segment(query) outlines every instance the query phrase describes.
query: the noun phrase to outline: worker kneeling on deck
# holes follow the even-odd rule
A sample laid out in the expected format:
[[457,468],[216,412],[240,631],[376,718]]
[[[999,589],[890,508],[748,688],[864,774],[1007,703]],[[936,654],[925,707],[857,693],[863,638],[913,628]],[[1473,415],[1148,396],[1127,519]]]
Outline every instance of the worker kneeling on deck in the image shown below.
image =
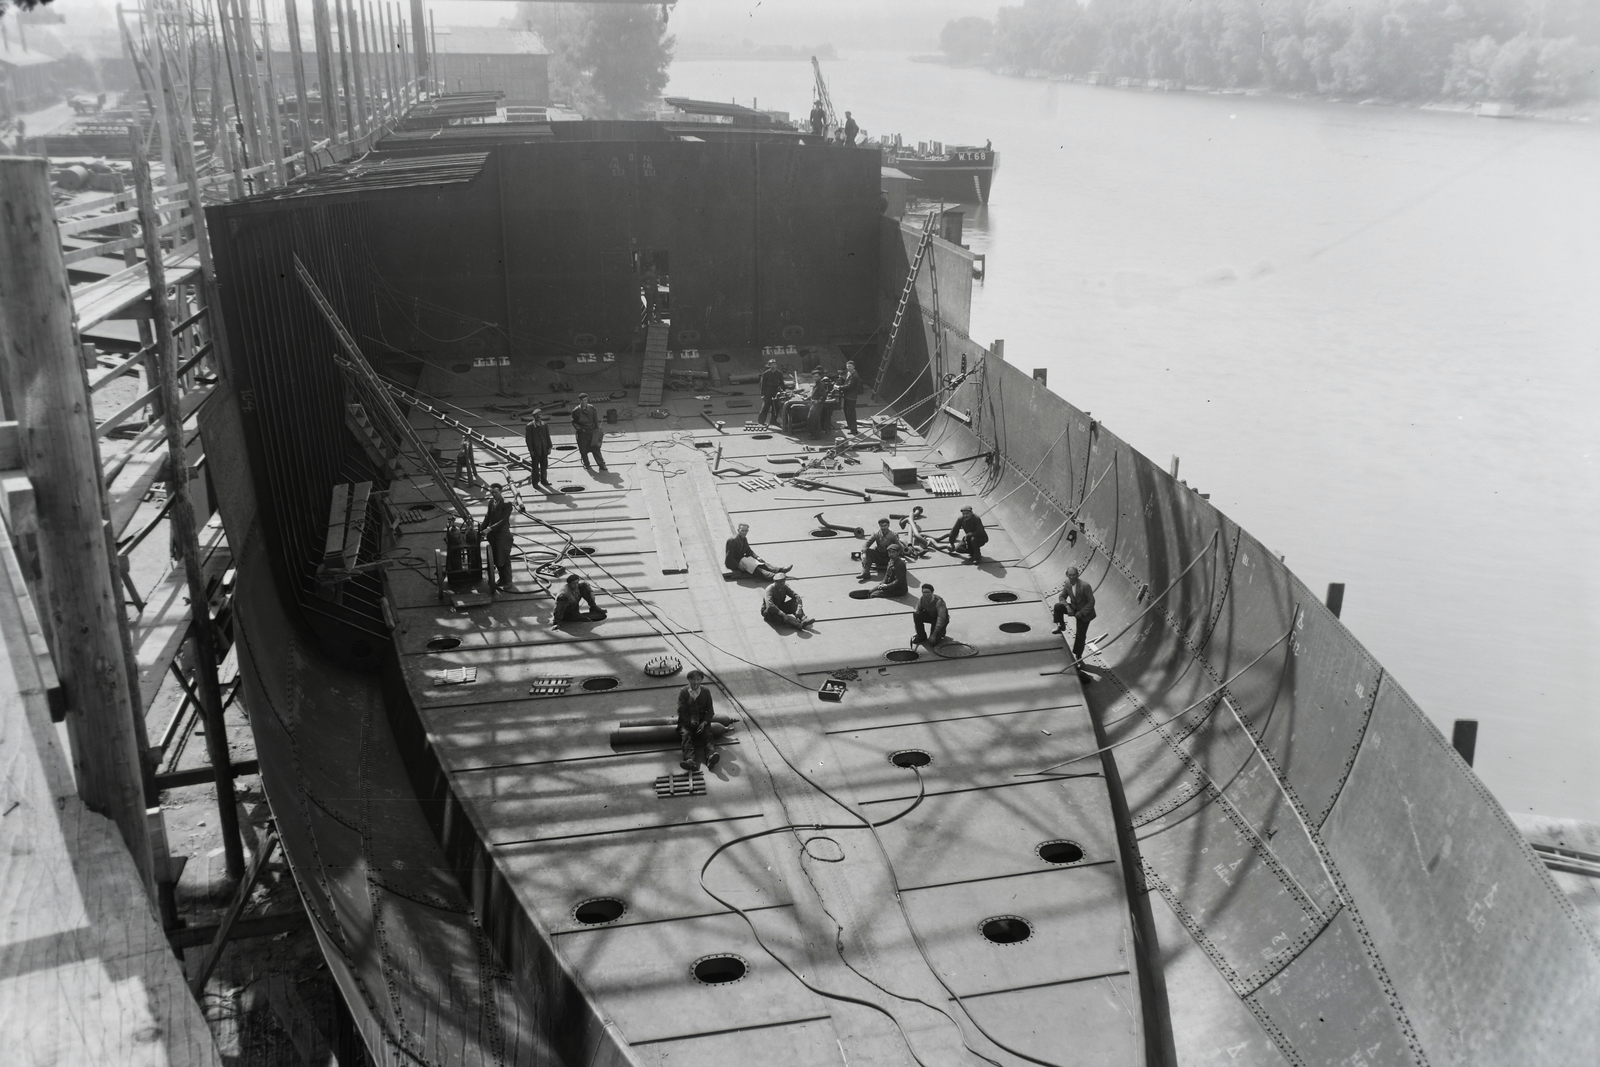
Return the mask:
[[872,597],[896,597],[905,595],[908,590],[908,581],[907,566],[902,546],[897,541],[888,547],[888,563],[883,581],[870,590]]
[[705,675],[697,669],[688,671],[686,678],[688,684],[679,691],[677,727],[681,743],[681,767],[689,772],[699,771],[701,762],[713,768],[720,759],[713,737],[713,703],[710,691],[704,684]]
[[769,622],[782,622],[797,628],[803,628],[812,622],[805,615],[801,598],[789,587],[786,574],[778,572],[766,591],[760,608],[761,616]]
[[1075,620],[1075,631],[1072,652],[1075,661],[1082,661],[1089,623],[1096,617],[1094,593],[1089,584],[1081,580],[1079,567],[1071,566],[1065,570],[1065,583],[1057,601],[1052,610],[1055,627],[1052,633],[1064,633],[1064,619],[1069,616]]
[[580,603],[586,602],[590,610],[589,620],[597,621],[606,617],[606,612],[597,605],[591,585],[576,574],[568,574],[563,589],[557,594],[552,621],[553,625],[586,620],[580,609]]
[[861,551],[862,569],[857,582],[870,582],[873,568],[888,569],[890,547],[899,543],[898,536],[890,529],[890,519],[883,518],[878,521],[878,530],[869,536]]
[[727,540],[725,547],[725,567],[729,572],[737,574],[748,574],[770,580],[781,574],[786,574],[793,566],[775,567],[753,552],[748,541],[749,524],[740,524],[734,537]]
[[949,619],[948,609],[943,598],[935,594],[933,585],[925,583],[921,586],[921,595],[913,613],[915,633],[911,644],[922,644],[931,648],[939,645],[945,640]]
[[951,529],[949,537],[952,549],[958,553],[969,553],[969,558],[962,563],[982,564],[981,548],[988,542],[989,538],[981,519],[976,516],[971,506],[963,506],[959,517]]

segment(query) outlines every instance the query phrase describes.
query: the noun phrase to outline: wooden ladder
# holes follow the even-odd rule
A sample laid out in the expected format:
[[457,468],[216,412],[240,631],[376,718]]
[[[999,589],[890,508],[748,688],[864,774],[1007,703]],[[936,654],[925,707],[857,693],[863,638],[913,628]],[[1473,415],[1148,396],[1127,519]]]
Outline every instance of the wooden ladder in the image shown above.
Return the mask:
[[890,335],[880,360],[873,388],[874,397],[878,396],[894,351],[922,264],[930,247],[936,228],[936,213],[929,211],[892,322]]
[[664,323],[650,323],[647,330],[646,344],[642,368],[639,400],[640,406],[655,407],[661,403],[662,393],[665,382],[669,326]]

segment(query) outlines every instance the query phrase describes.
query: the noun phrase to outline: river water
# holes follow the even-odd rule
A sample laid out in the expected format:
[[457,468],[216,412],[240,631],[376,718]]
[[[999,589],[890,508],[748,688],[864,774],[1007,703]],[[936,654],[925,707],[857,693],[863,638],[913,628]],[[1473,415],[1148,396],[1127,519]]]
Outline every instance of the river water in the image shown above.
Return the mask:
[[[1347,582],[1343,620],[1448,735],[1454,718],[1480,719],[1476,769],[1509,810],[1600,821],[1600,130],[1587,125],[1477,119],[1461,114],[1254,97],[1094,88],[911,63],[899,55],[860,54],[827,65],[832,100],[872,133],[901,132],[908,141],[993,142],[1001,161],[988,209],[969,208],[966,243],[988,256],[988,279],[974,292],[972,337],[1004,340],[1010,362],[1048,369],[1050,386],[1163,466],[1176,454],[1185,478],[1285,560],[1311,589]],[[800,62],[677,62],[667,93],[809,112],[810,67]]]

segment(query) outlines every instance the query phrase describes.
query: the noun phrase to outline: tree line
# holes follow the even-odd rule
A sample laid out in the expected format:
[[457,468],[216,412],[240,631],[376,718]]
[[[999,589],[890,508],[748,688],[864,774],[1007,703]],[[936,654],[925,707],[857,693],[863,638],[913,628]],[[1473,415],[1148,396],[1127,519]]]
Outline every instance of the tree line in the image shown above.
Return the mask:
[[1525,106],[1552,106],[1595,97],[1600,89],[1600,3],[1595,0],[1089,0],[1025,0],[1021,5],[1002,7],[993,21],[977,18],[952,20],[941,34],[941,48],[952,61],[1025,71],[1085,75],[1091,72],[1217,88],[1253,88],[1410,102],[1506,100]]

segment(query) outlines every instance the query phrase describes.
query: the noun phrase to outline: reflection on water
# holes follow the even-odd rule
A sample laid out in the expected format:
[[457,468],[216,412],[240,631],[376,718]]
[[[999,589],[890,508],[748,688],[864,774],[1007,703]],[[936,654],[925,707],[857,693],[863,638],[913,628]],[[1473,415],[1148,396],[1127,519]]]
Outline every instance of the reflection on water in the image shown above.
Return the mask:
[[[1184,476],[1286,561],[1312,589],[1346,581],[1345,621],[1444,731],[1455,717],[1481,719],[1478,771],[1509,809],[1600,820],[1600,476],[1600,196],[1600,131],[1586,126],[1476,120],[1464,115],[1268,99],[1101,89],[911,64],[896,56],[859,56],[827,69],[835,104],[850,108],[868,130],[955,143],[993,142],[1002,160],[988,209],[968,207],[966,242],[987,258],[988,279],[974,293],[972,335],[1004,339],[1009,360],[1049,371],[1050,386],[1165,466],[1178,453]],[[810,88],[806,63],[677,63],[669,91],[801,109]]]

